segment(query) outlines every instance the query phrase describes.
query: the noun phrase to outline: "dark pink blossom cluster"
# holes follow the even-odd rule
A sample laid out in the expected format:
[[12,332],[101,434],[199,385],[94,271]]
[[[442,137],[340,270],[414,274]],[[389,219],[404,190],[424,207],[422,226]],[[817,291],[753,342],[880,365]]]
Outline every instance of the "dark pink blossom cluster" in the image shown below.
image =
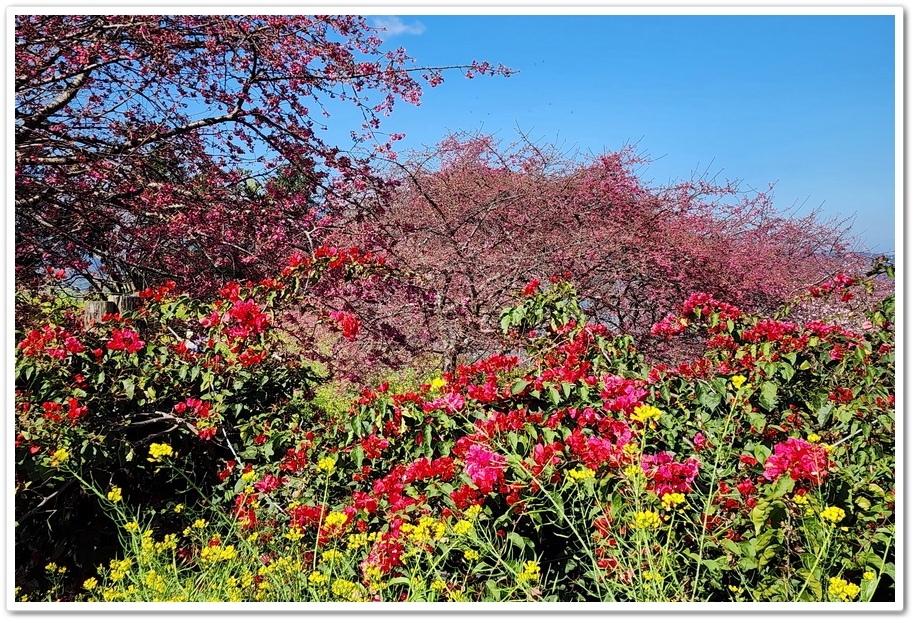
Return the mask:
[[794,323],[766,319],[758,322],[751,328],[742,332],[742,338],[745,342],[756,343],[766,341],[774,342],[780,339],[784,336],[796,332],[798,328]]
[[[844,289],[858,282],[856,279],[842,273],[838,273],[835,277],[820,284],[809,288],[809,293],[815,298],[820,297],[839,289]],[[841,300],[846,301],[851,300],[852,296],[848,290],[841,295]]]
[[85,346],[76,338],[62,328],[46,325],[40,331],[36,329],[31,330],[17,346],[24,356],[34,357],[44,353],[56,359],[63,359],[70,354],[78,354],[85,351]]
[[[222,333],[234,339],[241,340],[261,334],[270,325],[270,317],[262,311],[255,301],[238,299],[234,300],[230,299],[220,300],[214,304],[214,311],[207,317],[199,321],[203,327],[212,327],[222,325]],[[223,308],[231,301],[231,307],[223,312]],[[232,297],[234,291],[225,292]]]
[[642,469],[648,480],[647,488],[661,497],[667,493],[690,493],[692,483],[699,473],[700,461],[693,457],[688,457],[684,462],[677,462],[671,453],[663,451],[653,455],[643,455],[641,462]]
[[464,471],[471,479],[480,492],[485,495],[493,491],[499,485],[503,483],[507,464],[505,457],[495,453],[480,445],[474,444],[467,451],[464,456],[465,467]]
[[776,444],[773,453],[767,459],[764,466],[764,477],[769,480],[775,480],[787,472],[793,480],[808,480],[815,484],[821,484],[826,476],[829,463],[826,451],[823,447],[799,438],[790,438],[783,442]]
[[612,468],[627,464],[629,460],[623,448],[634,439],[635,435],[626,423],[608,418],[602,424],[603,431],[601,435],[593,436],[587,436],[578,428],[566,437],[565,442],[572,453],[572,457],[578,460],[590,469],[597,470],[605,465]]
[[110,339],[106,345],[107,349],[115,351],[122,350],[132,354],[135,353],[144,347],[145,343],[136,332],[130,329],[114,329]]
[[345,339],[352,341],[356,339],[361,327],[361,323],[357,317],[351,313],[343,311],[337,310],[330,313],[330,318],[337,324]]
[[607,410],[621,413],[627,415],[631,414],[635,408],[640,405],[642,400],[648,396],[648,391],[644,389],[645,381],[638,379],[629,379],[607,374],[603,379],[603,388],[600,394],[604,402],[603,407]]

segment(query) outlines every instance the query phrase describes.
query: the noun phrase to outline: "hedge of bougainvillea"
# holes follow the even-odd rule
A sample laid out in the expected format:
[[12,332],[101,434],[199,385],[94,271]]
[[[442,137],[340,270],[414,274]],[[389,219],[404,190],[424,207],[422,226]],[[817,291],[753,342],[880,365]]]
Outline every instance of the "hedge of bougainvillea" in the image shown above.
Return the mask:
[[[893,295],[885,298],[855,330],[825,321],[800,322],[757,316],[698,292],[652,330],[664,339],[704,341],[704,356],[668,365],[644,360],[630,338],[588,321],[570,283],[529,284],[502,317],[507,349],[414,384],[389,380],[361,390],[347,409],[330,409],[321,388],[330,382],[283,341],[282,302],[330,270],[372,271],[371,262],[346,262],[331,269],[326,260],[294,263],[280,278],[257,284],[228,284],[214,303],[204,304],[166,288],[146,292],[142,309],[87,326],[60,300],[20,297],[35,325],[22,327],[17,351],[16,442],[17,580],[19,597],[111,601],[865,601],[893,599],[895,588],[895,368]],[[853,296],[874,277],[833,280],[817,296]],[[360,324],[342,311],[326,319],[342,340],[359,340]]]

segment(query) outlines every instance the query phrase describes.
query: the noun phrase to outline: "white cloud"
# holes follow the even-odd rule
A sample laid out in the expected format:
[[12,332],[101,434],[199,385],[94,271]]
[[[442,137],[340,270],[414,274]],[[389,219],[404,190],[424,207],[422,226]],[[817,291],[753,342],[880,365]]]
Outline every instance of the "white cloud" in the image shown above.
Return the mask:
[[386,36],[394,36],[403,34],[414,35],[420,35],[425,31],[425,27],[420,21],[414,21],[408,24],[403,21],[398,17],[392,16],[386,17],[376,17],[372,19],[373,26],[377,28],[384,28]]

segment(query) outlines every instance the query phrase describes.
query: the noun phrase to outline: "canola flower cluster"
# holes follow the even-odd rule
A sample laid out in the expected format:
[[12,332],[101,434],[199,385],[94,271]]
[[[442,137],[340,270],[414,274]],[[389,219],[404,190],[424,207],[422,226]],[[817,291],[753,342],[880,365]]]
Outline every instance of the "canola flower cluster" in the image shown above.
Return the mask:
[[847,602],[856,598],[860,592],[860,587],[845,580],[839,577],[831,577],[829,581],[828,593],[838,598],[842,601]]
[[634,512],[632,527],[638,530],[654,530],[661,527],[661,516],[655,511],[651,510]]
[[823,510],[820,514],[820,516],[830,522],[835,524],[841,522],[845,517],[845,512],[841,509],[835,506],[831,506]]

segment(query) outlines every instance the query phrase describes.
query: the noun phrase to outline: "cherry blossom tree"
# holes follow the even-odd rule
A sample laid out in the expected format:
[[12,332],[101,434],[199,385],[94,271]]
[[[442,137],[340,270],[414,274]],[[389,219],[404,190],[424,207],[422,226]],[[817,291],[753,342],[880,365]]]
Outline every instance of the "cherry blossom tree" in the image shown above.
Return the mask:
[[[378,151],[390,150],[398,136],[381,134],[381,120],[399,100],[418,105],[422,84],[437,85],[445,69],[459,69],[469,75],[510,74],[509,70],[484,63],[434,68],[418,67],[402,48],[383,50],[377,31],[359,16],[17,15],[15,21],[16,281],[27,284],[45,272],[86,280],[94,289],[132,291],[171,279],[192,290],[206,290],[222,279],[258,276],[274,271],[278,258],[296,249],[312,251],[326,226],[345,208],[352,193],[371,188],[383,193],[386,185],[369,169],[369,158],[345,151],[321,138],[334,106],[353,105],[365,121],[353,133],[354,144],[372,143]],[[296,184],[277,183],[276,179],[296,179]]]
[[532,292],[552,279],[565,278],[575,285],[588,315],[617,331],[634,335],[651,352],[650,328],[694,291],[705,292],[748,309],[772,310],[855,260],[848,233],[841,222],[823,220],[816,214],[794,216],[774,207],[771,191],[747,194],[735,184],[696,179],[654,189],[640,180],[636,170],[646,162],[631,149],[585,158],[571,158],[552,147],[535,144],[525,138],[505,148],[491,136],[461,135],[446,138],[436,148],[391,165],[391,176],[400,182],[396,191],[378,200],[379,205],[366,211],[361,225],[350,226],[341,238],[384,249],[392,261],[427,296],[414,298],[411,305],[388,302],[406,320],[399,325],[410,341],[422,342],[453,366],[462,357],[476,357],[493,350],[500,341],[499,313],[515,296]]

